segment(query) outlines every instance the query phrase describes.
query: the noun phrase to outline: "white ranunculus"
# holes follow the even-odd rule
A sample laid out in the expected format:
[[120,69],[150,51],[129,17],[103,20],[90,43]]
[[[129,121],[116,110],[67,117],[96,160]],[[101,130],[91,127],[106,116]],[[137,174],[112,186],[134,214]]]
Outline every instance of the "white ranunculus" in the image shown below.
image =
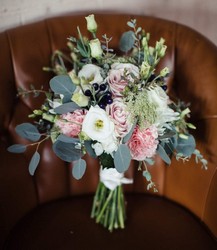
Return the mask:
[[84,119],[82,127],[82,131],[93,140],[103,143],[107,141],[109,138],[113,136],[114,132],[114,124],[109,117],[105,111],[98,106],[93,107],[92,105]]
[[87,82],[91,84],[96,83],[101,84],[103,81],[103,79],[100,72],[101,70],[101,68],[95,65],[91,64],[87,64],[82,67],[82,68],[78,73],[78,77],[82,79],[83,77],[86,81]]

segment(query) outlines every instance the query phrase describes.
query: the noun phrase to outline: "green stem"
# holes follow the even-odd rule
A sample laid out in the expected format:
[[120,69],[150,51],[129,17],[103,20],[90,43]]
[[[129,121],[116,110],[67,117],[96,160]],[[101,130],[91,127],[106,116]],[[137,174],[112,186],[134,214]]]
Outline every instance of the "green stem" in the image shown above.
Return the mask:
[[113,189],[112,191],[110,191],[109,195],[106,200],[101,211],[97,217],[96,220],[96,221],[98,224],[100,220],[109,202],[112,197],[113,193]]
[[118,186],[118,211],[119,215],[118,218],[119,216],[120,227],[123,228],[124,228],[124,212],[123,214],[124,210],[123,202],[122,187],[120,186]]

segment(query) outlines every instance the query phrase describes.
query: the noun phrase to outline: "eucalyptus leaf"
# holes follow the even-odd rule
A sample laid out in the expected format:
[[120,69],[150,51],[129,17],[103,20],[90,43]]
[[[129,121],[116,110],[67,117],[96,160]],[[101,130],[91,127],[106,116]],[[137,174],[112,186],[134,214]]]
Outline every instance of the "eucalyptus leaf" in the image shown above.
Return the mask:
[[59,106],[54,109],[54,112],[58,114],[64,114],[70,112],[72,112],[77,109],[80,109],[80,105],[79,107],[76,103],[72,102],[67,102],[69,103],[65,103]]
[[189,156],[194,152],[196,145],[196,143],[194,137],[192,135],[188,135],[188,137],[189,138],[185,139],[179,137],[177,141],[177,146],[176,148],[177,152],[183,154],[185,156]]
[[149,183],[150,179],[151,181],[151,175],[149,171],[145,170],[143,171],[143,175]]
[[134,28],[135,26],[135,24],[130,21],[128,21],[127,24],[129,27]]
[[10,146],[6,149],[10,152],[13,153],[22,153],[26,151],[27,146],[22,144],[15,144]]
[[171,160],[162,146],[159,144],[157,150],[157,151],[160,156],[167,164],[171,164]]
[[97,158],[97,156],[93,148],[92,147],[92,143],[94,142],[85,140],[84,144],[85,146],[85,148],[87,152],[91,157],[96,158]]
[[64,103],[70,101],[71,97],[73,93],[76,88],[76,85],[74,85],[71,79],[68,75],[60,75],[53,77],[50,81],[50,87],[53,92],[57,94],[62,94],[64,97],[63,101]]
[[74,178],[78,180],[82,178],[85,172],[86,168],[86,161],[82,159],[77,160],[76,162],[74,162],[72,170],[72,174]]
[[123,139],[123,144],[125,144],[131,137],[133,133],[137,123],[137,120],[136,120],[132,127],[127,135],[125,135],[125,137]]
[[34,142],[39,140],[41,136],[41,135],[38,130],[33,124],[29,123],[23,123],[21,124],[16,126],[15,130],[17,134],[23,138]]
[[132,31],[126,31],[128,32],[124,32],[121,37],[119,45],[120,50],[124,52],[128,52],[129,51],[133,48],[135,41],[134,32]]
[[54,152],[58,157],[64,161],[69,162],[75,161],[81,158],[82,157],[82,153],[80,149],[76,148],[76,144],[74,143],[68,143],[57,140],[53,145],[52,147]]
[[64,135],[65,134],[61,134],[55,139],[66,143],[78,143],[81,141],[77,138],[75,138]]
[[170,138],[174,136],[175,134],[176,136],[176,132],[174,130],[170,130],[168,131],[164,134],[163,135],[158,137],[159,140]]
[[131,156],[130,151],[127,145],[123,144],[121,144],[118,148],[114,155],[114,163],[116,170],[120,173],[122,173],[126,171],[129,167],[131,159]]
[[38,165],[40,160],[40,154],[36,151],[33,155],[29,164],[29,171],[30,175],[31,175],[33,176]]

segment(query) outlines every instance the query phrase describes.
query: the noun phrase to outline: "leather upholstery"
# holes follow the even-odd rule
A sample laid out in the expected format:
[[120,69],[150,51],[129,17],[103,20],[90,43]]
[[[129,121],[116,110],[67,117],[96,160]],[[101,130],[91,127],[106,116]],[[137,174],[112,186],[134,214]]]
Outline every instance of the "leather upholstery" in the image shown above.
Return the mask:
[[[43,94],[38,98],[17,98],[16,95],[18,87],[27,88],[32,84],[38,89],[43,85],[46,90],[52,74],[41,71],[43,67],[50,65],[50,57],[52,52],[57,49],[66,51],[66,38],[70,36],[77,36],[76,27],[79,26],[83,34],[90,35],[85,32],[86,28],[85,15],[79,14],[52,18],[6,31],[0,34],[0,135],[1,139],[0,156],[0,234],[0,247],[8,236],[12,245],[19,241],[17,234],[24,240],[21,235],[29,228],[33,234],[36,226],[27,218],[33,218],[37,215],[38,224],[48,211],[44,210],[43,204],[49,205],[51,201],[55,203],[52,213],[52,203],[50,209],[53,216],[60,210],[64,215],[64,223],[70,218],[70,212],[67,208],[69,199],[69,206],[73,208],[73,200],[75,200],[75,206],[80,212],[72,217],[83,216],[88,219],[83,222],[92,233],[100,236],[105,234],[96,226],[92,226],[93,222],[88,220],[90,212],[82,207],[91,204],[82,199],[80,210],[78,202],[81,197],[88,200],[95,190],[98,182],[98,164],[96,160],[88,159],[88,169],[83,179],[79,181],[72,178],[71,171],[71,165],[63,162],[56,157],[51,150],[49,141],[40,147],[41,155],[41,162],[33,178],[28,174],[28,162],[33,152],[29,151],[22,155],[8,153],[6,149],[11,144],[25,142],[15,134],[14,129],[16,125],[25,122],[31,122],[27,115],[43,102]],[[194,222],[199,223],[196,231],[192,230],[192,237],[196,236],[201,244],[197,243],[191,246],[203,246],[204,242],[209,242],[211,250],[217,248],[216,242],[212,238],[217,237],[217,118],[217,47],[200,34],[190,28],[173,22],[151,17],[127,15],[109,14],[96,14],[96,19],[99,25],[98,35],[114,36],[109,47],[117,48],[119,37],[127,29],[126,22],[132,18],[136,18],[140,26],[150,33],[152,43],[161,37],[165,38],[168,48],[167,53],[160,65],[170,67],[171,73],[168,79],[169,93],[191,103],[192,121],[197,127],[195,134],[198,147],[209,162],[207,171],[201,169],[193,159],[186,163],[178,162],[174,159],[171,166],[166,166],[159,158],[151,169],[154,181],[158,184],[159,194],[152,199],[163,197],[163,202],[153,202],[153,206],[159,206],[159,213],[164,216],[165,206],[170,206],[169,200],[174,201],[175,220],[170,222],[168,233],[174,241],[178,237],[187,236],[182,234],[176,237],[180,223],[186,222],[183,232],[191,233],[191,228],[195,227]],[[127,174],[134,178],[134,184],[125,186],[125,191],[131,194],[129,201],[144,207],[144,213],[137,211],[138,207],[132,205],[132,212],[129,216],[129,228],[120,239],[129,241],[130,236],[135,237],[144,237],[144,241],[149,242],[152,235],[159,235],[159,230],[164,230],[160,222],[155,222],[156,213],[146,214],[146,199],[148,199],[148,207],[151,201],[147,193],[145,180],[137,170],[137,164],[133,162]],[[146,221],[151,219],[153,224],[149,222],[152,234],[136,233],[138,222],[138,230],[144,230]],[[43,233],[49,235],[51,227],[57,225],[46,223],[43,227]],[[30,247],[29,243],[25,246],[16,249],[50,249],[47,242],[47,248]],[[113,236],[105,236],[107,241],[116,242],[119,234],[114,233],[114,239],[110,240]],[[191,218],[185,219],[185,208],[189,210],[189,216],[195,215]],[[16,223],[30,211],[30,216],[25,217],[24,221]],[[179,203],[183,207],[183,211],[179,213]],[[164,241],[169,241],[169,235],[165,236]],[[61,209],[67,209],[66,216]],[[153,236],[154,247],[157,239]],[[32,217],[32,209],[37,213]],[[44,236],[40,240],[49,239]],[[156,247],[146,249],[160,249]],[[188,249],[201,249],[192,247]],[[166,223],[163,218],[161,223]],[[86,214],[82,215],[83,209]],[[130,217],[135,218],[134,222]],[[149,208],[149,213],[153,210]],[[129,243],[124,243],[127,247]],[[58,219],[54,222],[59,223]],[[164,245],[169,247],[168,243]]]

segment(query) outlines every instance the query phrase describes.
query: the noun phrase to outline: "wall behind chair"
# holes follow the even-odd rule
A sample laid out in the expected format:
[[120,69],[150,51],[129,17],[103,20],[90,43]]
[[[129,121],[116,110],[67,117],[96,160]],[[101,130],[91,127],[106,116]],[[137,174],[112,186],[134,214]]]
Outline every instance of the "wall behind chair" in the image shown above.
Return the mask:
[[90,0],[92,1],[84,0],[0,0],[0,31],[28,23],[48,17],[70,12],[83,11],[90,11],[94,13],[95,10],[103,11],[106,10],[131,13],[135,14],[150,15],[176,21],[187,25],[201,32],[217,45],[217,0],[184,0],[180,1],[176,0]]

